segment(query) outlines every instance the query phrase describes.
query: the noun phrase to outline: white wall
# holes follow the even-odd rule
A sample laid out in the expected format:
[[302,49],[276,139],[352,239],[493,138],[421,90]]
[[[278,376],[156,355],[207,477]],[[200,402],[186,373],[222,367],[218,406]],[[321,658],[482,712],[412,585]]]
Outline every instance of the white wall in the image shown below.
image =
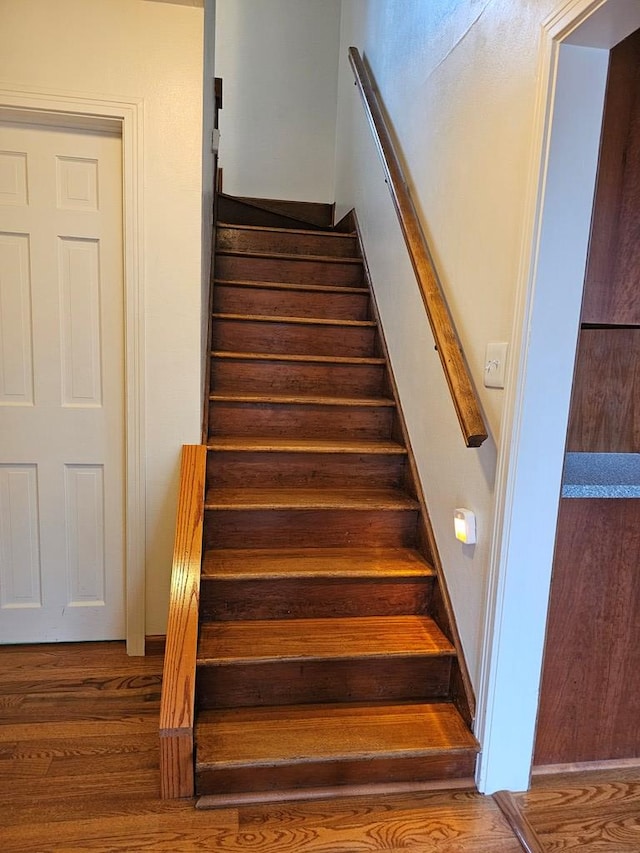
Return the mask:
[[216,21],[216,75],[224,79],[224,107],[220,119],[221,140],[220,161],[224,177],[223,190],[232,194],[333,203],[335,125],[340,14],[340,0],[217,0]]
[[146,303],[146,424],[147,634],[165,633],[180,446],[184,443],[199,443],[200,425],[201,176],[202,52],[203,9],[137,0],[2,0],[0,7],[0,83],[7,88],[20,87],[35,91],[121,99],[144,99],[144,284]]
[[[476,691],[479,687],[495,497],[494,486],[504,391],[482,387],[486,342],[511,340],[523,228],[523,207],[530,161],[540,23],[555,4],[550,0],[533,4],[520,0],[477,0],[471,2],[404,0],[344,0],[341,39],[336,184],[337,215],[355,205],[364,237],[394,369],[469,667]],[[348,46],[357,46],[369,62],[401,147],[412,190],[492,434],[480,450],[465,449],[415,283],[347,59]],[[478,519],[478,545],[461,546],[452,535],[452,513],[457,505],[474,509]]]

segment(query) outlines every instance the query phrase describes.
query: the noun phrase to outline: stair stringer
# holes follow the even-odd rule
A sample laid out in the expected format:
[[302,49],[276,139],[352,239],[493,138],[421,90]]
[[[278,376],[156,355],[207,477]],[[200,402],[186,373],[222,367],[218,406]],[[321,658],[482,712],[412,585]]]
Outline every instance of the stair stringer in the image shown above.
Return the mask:
[[[396,413],[393,437],[407,448],[407,463],[401,489],[410,494],[420,520],[415,535],[415,546],[430,564],[438,569],[430,613],[458,654],[461,664],[454,663],[448,679],[448,702],[454,707],[467,727],[473,721],[474,703],[458,637],[430,522],[403,416],[399,404],[399,397],[383,333],[379,323],[375,355],[385,356],[385,396],[393,397]],[[203,794],[200,807],[218,807],[243,801],[267,801],[273,796],[274,801],[293,799],[310,799],[367,792],[371,794],[405,790],[428,790],[433,787],[471,786],[472,765],[467,764],[467,771],[464,777],[443,765],[431,781],[402,781],[402,772],[399,781],[371,779],[367,782],[344,784],[337,786],[312,788],[302,783],[303,787],[292,789],[279,789],[271,794],[263,788],[255,793]],[[319,231],[356,232],[359,253],[370,299],[370,316],[380,318],[355,216],[351,213],[336,227],[319,228]],[[300,228],[299,220],[296,225],[288,224],[289,228]],[[273,223],[269,227],[279,228],[284,226]],[[212,276],[212,289],[215,289],[215,276]],[[477,753],[477,744],[471,750]]]
[[409,478],[414,490],[414,496],[420,505],[419,522],[420,526],[419,535],[423,552],[429,559],[436,573],[436,582],[434,586],[432,606],[434,618],[442,631],[456,649],[456,657],[452,668],[451,685],[451,697],[465,722],[472,728],[475,720],[476,706],[475,697],[459,634],[433,529],[405,418],[389,352],[365,251],[356,211],[352,209],[347,216],[356,233],[359,252],[363,262],[363,271],[370,293],[371,307],[377,327],[379,341],[386,361],[388,379],[396,406],[396,415],[408,456]]

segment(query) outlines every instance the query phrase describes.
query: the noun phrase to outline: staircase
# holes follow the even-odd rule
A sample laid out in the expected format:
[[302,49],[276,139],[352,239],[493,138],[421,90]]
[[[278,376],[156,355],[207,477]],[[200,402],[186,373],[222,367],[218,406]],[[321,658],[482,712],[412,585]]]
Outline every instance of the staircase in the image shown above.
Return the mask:
[[331,207],[219,196],[214,283],[204,535],[196,683],[196,788],[202,807],[228,805],[254,799],[314,797],[329,793],[441,786],[472,778],[478,745],[470,731],[472,700],[456,650],[456,637],[444,591],[433,566],[429,532],[355,233],[330,229]]

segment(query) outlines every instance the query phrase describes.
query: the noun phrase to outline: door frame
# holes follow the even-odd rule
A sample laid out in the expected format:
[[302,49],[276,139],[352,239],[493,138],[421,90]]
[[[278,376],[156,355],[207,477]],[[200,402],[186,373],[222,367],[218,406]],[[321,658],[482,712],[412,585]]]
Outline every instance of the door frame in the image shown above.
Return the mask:
[[503,442],[498,460],[495,513],[476,732],[483,746],[476,779],[480,790],[488,794],[500,789],[527,790],[530,781],[566,434],[594,193],[610,49],[640,26],[640,4],[633,0],[566,0],[543,22],[539,51],[536,102],[523,241],[512,338],[514,357],[510,366],[502,427]]
[[6,88],[0,86],[0,110],[3,115],[34,119],[69,127],[92,127],[98,129],[119,124],[121,129],[123,168],[124,388],[125,477],[124,508],[126,648],[129,655],[143,655],[145,651],[145,466],[145,325],[143,195],[143,99],[116,100],[52,91],[35,90],[19,87]]

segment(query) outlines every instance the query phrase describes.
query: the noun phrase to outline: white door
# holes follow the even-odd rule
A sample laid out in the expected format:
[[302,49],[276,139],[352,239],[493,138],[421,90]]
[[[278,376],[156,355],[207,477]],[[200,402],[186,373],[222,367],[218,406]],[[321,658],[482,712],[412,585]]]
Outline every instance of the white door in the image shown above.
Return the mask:
[[0,124],[0,643],[122,639],[125,635],[124,600],[124,390],[122,197],[121,138],[117,135],[96,131],[4,122]]

